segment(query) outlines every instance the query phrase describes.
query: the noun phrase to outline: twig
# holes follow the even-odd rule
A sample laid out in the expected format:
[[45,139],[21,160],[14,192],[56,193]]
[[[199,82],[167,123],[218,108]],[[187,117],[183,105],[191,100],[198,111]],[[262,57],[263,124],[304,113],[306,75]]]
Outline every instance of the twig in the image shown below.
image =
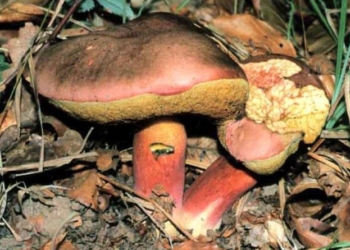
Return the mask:
[[94,128],[95,127],[91,127],[88,132],[84,139],[82,144],[78,150],[71,155],[77,155],[84,149],[88,139],[90,136]]
[[[58,159],[48,160],[43,162],[43,167],[46,168],[52,167],[54,168],[58,168],[71,162],[72,160],[98,156],[98,152],[87,152],[89,153],[84,153],[82,154],[64,157]],[[30,163],[21,165],[4,167],[5,168],[0,168],[0,174],[8,173],[18,171],[16,172],[23,171],[37,169],[40,167],[40,163],[36,162],[34,163]]]
[[145,208],[138,202],[128,193],[125,194],[143,211],[148,217],[156,226],[166,237],[168,239],[171,249],[173,249],[172,239],[171,238],[159,224]]
[[186,230],[175,220],[174,220],[172,216],[167,212],[158,204],[152,200],[145,196],[136,192],[131,188],[118,182],[107,177],[101,174],[98,174],[99,177],[104,180],[110,183],[118,188],[122,190],[133,194],[149,202],[157,209],[164,214],[171,223],[184,235],[189,239],[196,242],[197,240]]
[[64,17],[54,30],[49,39],[50,44],[51,43],[55,40],[57,35],[60,33],[64,26],[68,21],[69,19],[73,14],[79,6],[81,4],[82,0],[75,0],[74,4],[72,6]]

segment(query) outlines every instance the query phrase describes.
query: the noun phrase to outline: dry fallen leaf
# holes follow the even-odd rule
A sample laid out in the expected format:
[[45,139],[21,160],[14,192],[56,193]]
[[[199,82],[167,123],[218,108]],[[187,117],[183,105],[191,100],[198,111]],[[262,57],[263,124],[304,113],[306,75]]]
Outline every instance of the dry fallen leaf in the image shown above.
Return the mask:
[[277,31],[264,21],[262,21],[251,15],[245,14],[236,14],[238,15],[224,16],[220,16],[212,20],[209,27],[225,38],[229,42],[233,39],[237,38],[242,41],[253,56],[261,54],[281,54],[293,57],[296,57],[296,52],[292,43],[288,41]]
[[11,126],[13,126],[17,124],[14,112],[14,111],[12,108],[4,111],[0,115],[0,135],[2,135],[4,131],[10,127]]
[[32,20],[38,17],[39,16],[44,15],[44,11],[40,9],[36,6],[34,5],[42,5],[46,4],[49,0],[11,0],[7,1],[2,1],[2,3],[0,3],[0,23],[4,23],[23,22]]
[[[348,182],[347,180],[344,180],[344,178],[341,173],[340,173],[334,169],[327,165],[321,162],[311,160],[310,163],[309,167],[310,171],[310,176],[316,179],[318,183],[319,186],[324,190],[327,195],[331,197],[340,198],[347,188]],[[332,154],[334,155],[332,156],[336,158],[336,154]]]
[[350,187],[349,183],[347,183],[347,187],[342,196],[333,207],[332,211],[330,212],[330,216],[334,216],[336,219],[338,229],[337,234],[339,242],[340,241],[350,241],[350,227],[349,223],[350,211]]
[[298,218],[293,221],[295,228],[299,238],[303,245],[304,245],[308,248],[317,248],[324,247],[332,243],[333,240],[330,238],[322,235],[320,234],[330,229],[331,227],[325,223],[322,222],[318,220],[310,218]]
[[[59,234],[56,238],[55,236],[55,239],[51,240],[44,244],[41,248],[41,250],[50,250],[55,246],[61,245],[61,243],[64,239],[67,233],[63,233]],[[73,248],[63,248],[69,250]],[[60,247],[58,248],[56,249],[64,249]]]
[[338,224],[338,240],[341,241],[350,241],[350,226],[349,222],[350,214],[350,201],[349,197],[347,197],[343,199],[339,203],[339,207],[336,215],[337,215],[339,221]]
[[[98,198],[100,195],[98,189],[98,185],[99,187],[101,181],[96,170],[97,169],[88,169],[82,171],[76,172],[73,177],[72,177],[63,185],[71,189],[67,192],[67,196],[72,199],[77,201],[85,206],[93,209],[98,212],[99,206]],[[82,168],[84,166],[78,165],[75,169]]]
[[190,240],[188,240],[174,247],[174,250],[216,250],[220,248],[213,242],[197,242]]
[[81,148],[83,143],[83,139],[82,137],[77,131],[68,129],[64,134],[63,136],[59,137],[58,137],[56,142],[54,142],[54,147],[56,155],[59,156],[63,157],[64,156],[77,154]]
[[292,245],[290,245],[283,226],[283,222],[281,220],[273,219],[275,220],[270,220],[266,221],[264,225],[268,233],[269,237],[269,244],[273,246],[276,250],[280,247],[282,249],[290,249]]
[[120,154],[119,153],[119,152],[115,150],[100,150],[99,152],[99,156],[97,157],[96,164],[99,171],[103,172],[107,171],[111,169],[116,169],[116,168],[118,161],[119,160],[113,159]]
[[328,99],[331,100],[333,96],[335,83],[335,76],[333,75],[320,75],[319,78],[321,80],[323,88],[324,88],[326,94]]
[[39,28],[31,23],[26,23],[24,27],[19,30],[19,34],[18,38],[14,38],[9,40],[7,44],[3,45],[4,48],[7,49],[12,61],[11,68],[5,70],[2,74],[3,79],[5,79],[11,75],[17,68],[22,58],[30,47],[33,39],[39,30]]
[[328,98],[329,99],[331,99],[333,95],[335,82],[334,71],[335,73],[335,64],[329,58],[322,54],[317,54],[308,58],[307,61],[308,64],[311,69],[320,74],[319,77],[322,83],[322,85],[325,91]]
[[289,215],[294,218],[295,217],[310,217],[312,216],[321,210],[324,204],[323,202],[326,198],[326,196],[322,189],[319,185],[316,180],[309,178],[305,178],[294,187],[289,197],[288,196],[287,204]]
[[307,62],[310,68],[319,73],[323,75],[334,74],[335,72],[335,66],[334,64],[329,58],[324,55],[320,54],[317,54],[312,56],[307,59]]

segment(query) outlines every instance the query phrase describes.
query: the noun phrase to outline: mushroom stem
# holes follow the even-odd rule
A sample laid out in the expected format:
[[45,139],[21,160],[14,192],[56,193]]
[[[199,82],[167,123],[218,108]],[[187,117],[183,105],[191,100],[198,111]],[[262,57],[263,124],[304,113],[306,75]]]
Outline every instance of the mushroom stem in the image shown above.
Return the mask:
[[192,236],[206,235],[207,230],[217,228],[220,224],[222,215],[226,212],[239,197],[254,186],[257,182],[256,176],[244,170],[235,168],[225,157],[221,156],[189,187],[189,189],[185,191],[182,209],[174,209],[174,218],[178,220],[185,228],[194,230],[192,232]]
[[134,187],[135,191],[146,196],[150,196],[155,187],[159,184],[166,191],[173,200],[175,207],[181,207],[182,203],[184,186],[185,170],[186,138],[187,139],[185,128],[182,124],[172,120],[160,120],[152,123],[134,135],[133,150]]

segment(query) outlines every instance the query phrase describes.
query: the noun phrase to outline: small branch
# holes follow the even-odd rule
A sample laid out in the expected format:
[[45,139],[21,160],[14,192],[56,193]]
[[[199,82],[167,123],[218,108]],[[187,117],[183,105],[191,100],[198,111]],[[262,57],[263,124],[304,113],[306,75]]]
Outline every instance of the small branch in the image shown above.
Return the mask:
[[137,193],[131,188],[118,182],[111,179],[101,174],[98,174],[99,178],[100,178],[110,183],[118,188],[122,190],[133,194],[149,202],[157,209],[164,214],[171,223],[184,235],[189,239],[196,242],[198,241],[186,230],[176,221],[175,221],[171,215],[167,212],[158,204],[152,200],[145,196]]
[[66,23],[67,23],[69,19],[73,14],[79,6],[81,4],[82,0],[75,0],[74,4],[72,6],[64,17],[54,30],[49,39],[50,44],[51,43],[55,40],[57,36],[61,31]]
[[139,203],[128,193],[125,194],[143,211],[148,217],[156,226],[166,237],[168,240],[171,247],[172,250],[173,248],[172,240],[171,238],[164,230],[161,226],[152,216],[143,206]]
[[[58,159],[48,160],[43,162],[43,168],[50,168],[48,167],[58,168],[71,162],[72,160],[85,158],[92,157],[97,157],[99,153],[95,152],[88,152],[90,153],[85,153],[78,155],[63,157]],[[36,163],[31,163],[14,166],[7,166],[9,167],[0,168],[0,174],[4,174],[4,173],[25,171],[30,170],[37,169],[41,166],[39,162],[34,162]]]

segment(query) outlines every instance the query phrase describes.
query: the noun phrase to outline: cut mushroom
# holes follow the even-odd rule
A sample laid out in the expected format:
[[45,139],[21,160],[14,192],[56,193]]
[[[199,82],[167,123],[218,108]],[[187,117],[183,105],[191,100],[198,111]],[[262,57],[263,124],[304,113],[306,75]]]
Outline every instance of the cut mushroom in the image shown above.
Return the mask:
[[[247,117],[235,122],[226,121],[220,130],[219,135],[222,143],[235,158],[243,162],[246,167],[259,174],[271,174],[281,167],[287,158],[296,151],[301,140],[307,143],[313,142],[320,133],[328,114],[329,102],[316,75],[304,64],[292,58],[284,56],[272,55],[254,58],[242,65],[251,86],[250,94],[246,107]],[[257,178],[247,172],[236,168],[226,159],[220,157],[186,190],[182,208],[175,210],[175,214],[186,228],[192,229],[194,235],[206,234],[207,230],[217,228],[220,223],[223,214],[239,196],[254,186]]]
[[281,55],[266,55],[254,57],[240,64],[246,75],[250,85],[249,98],[246,104],[246,110],[247,118],[242,119],[238,122],[225,122],[219,130],[219,137],[222,144],[235,158],[243,162],[246,167],[259,174],[269,174],[278,170],[288,157],[297,150],[299,143],[302,139],[305,143],[312,143],[320,133],[326,120],[330,106],[329,101],[316,74],[311,71],[304,63],[293,58]]

